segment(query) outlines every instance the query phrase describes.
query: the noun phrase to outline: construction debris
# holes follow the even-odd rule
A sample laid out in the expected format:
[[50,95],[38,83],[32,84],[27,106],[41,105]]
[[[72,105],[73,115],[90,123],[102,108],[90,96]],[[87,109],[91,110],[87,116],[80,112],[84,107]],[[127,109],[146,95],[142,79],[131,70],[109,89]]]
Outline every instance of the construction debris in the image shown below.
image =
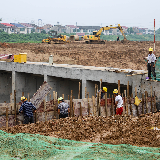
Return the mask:
[[[156,127],[160,126],[159,122],[160,114],[156,113],[157,114],[149,114],[139,117],[133,118],[125,116],[118,116],[114,117],[114,116],[108,118],[104,117],[77,117],[61,119],[52,120],[45,122],[38,122],[35,124],[23,125],[19,125],[12,127],[8,127],[8,132],[13,134],[18,133],[26,133],[39,134],[47,136],[51,136],[60,138],[79,141],[94,142],[110,144],[129,144],[139,146],[160,147],[160,131],[156,129],[155,131],[152,127]],[[3,127],[2,130],[7,131]]]

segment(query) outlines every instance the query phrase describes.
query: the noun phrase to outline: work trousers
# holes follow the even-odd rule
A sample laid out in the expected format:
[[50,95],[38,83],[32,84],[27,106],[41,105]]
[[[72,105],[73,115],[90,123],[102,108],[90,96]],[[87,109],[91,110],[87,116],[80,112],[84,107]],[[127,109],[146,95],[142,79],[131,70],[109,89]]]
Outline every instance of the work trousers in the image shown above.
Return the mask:
[[155,68],[154,66],[153,68],[154,62],[150,63],[148,63],[148,76],[151,80],[151,73],[152,71],[152,75],[155,77],[156,77]]
[[29,122],[32,123],[34,123],[34,117],[32,116],[33,117],[25,116],[24,117],[24,124],[29,124]]
[[68,114],[61,114],[60,113],[59,118],[64,118],[68,117]]

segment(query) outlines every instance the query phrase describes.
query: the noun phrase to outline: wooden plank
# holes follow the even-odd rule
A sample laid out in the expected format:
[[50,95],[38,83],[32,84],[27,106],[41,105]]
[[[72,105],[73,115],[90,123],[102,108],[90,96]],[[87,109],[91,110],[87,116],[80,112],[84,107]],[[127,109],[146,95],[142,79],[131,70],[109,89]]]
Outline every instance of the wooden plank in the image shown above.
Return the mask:
[[147,95],[147,91],[145,91],[145,96],[146,108],[146,113],[148,113],[148,100]]
[[105,92],[105,106],[106,116],[107,118],[107,92]]
[[118,95],[120,95],[120,80],[118,80]]

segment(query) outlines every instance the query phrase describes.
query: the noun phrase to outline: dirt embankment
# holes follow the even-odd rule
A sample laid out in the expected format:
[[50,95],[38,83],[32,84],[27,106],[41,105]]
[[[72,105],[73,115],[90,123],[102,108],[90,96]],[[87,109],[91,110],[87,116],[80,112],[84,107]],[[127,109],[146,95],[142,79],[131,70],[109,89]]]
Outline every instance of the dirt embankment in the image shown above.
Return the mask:
[[[90,117],[76,118],[78,117],[53,120],[46,122],[37,122],[36,124],[22,125],[17,126],[9,128],[8,133],[28,133],[39,134],[48,136],[52,136],[60,138],[80,141],[97,142],[109,144],[129,144],[138,146],[159,147],[160,145],[160,130],[151,129],[151,127],[159,126],[159,120],[160,113],[154,114],[149,114],[144,117],[139,118],[115,117],[111,117],[107,118],[103,117]],[[5,131],[5,128],[2,129]]]
[[[148,54],[148,49],[149,47],[153,47],[153,42],[128,42],[124,43],[118,42],[106,42],[106,44],[85,44],[81,43],[59,44],[36,44],[30,43],[18,44],[10,44],[0,45],[0,54],[12,54],[27,53],[28,61],[47,62],[50,55],[53,55],[54,59],[54,63],[63,63],[70,64],[87,65],[91,66],[110,67],[119,68],[123,69],[127,68],[139,70],[143,69],[146,70],[146,64],[144,60],[144,59]],[[156,42],[156,55],[160,57],[160,42]]]

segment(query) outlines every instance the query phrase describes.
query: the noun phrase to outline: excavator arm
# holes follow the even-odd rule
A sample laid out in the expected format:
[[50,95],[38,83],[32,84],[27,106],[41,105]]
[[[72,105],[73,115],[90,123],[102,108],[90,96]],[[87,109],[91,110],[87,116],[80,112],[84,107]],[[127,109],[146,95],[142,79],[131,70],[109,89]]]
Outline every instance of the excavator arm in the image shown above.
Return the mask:
[[97,37],[101,35],[102,31],[107,30],[114,29],[118,28],[122,34],[124,38],[125,39],[126,39],[125,35],[121,26],[120,25],[119,23],[118,26],[114,27],[110,26],[112,27],[108,27],[108,26],[100,28],[100,29],[96,34],[95,36]]

